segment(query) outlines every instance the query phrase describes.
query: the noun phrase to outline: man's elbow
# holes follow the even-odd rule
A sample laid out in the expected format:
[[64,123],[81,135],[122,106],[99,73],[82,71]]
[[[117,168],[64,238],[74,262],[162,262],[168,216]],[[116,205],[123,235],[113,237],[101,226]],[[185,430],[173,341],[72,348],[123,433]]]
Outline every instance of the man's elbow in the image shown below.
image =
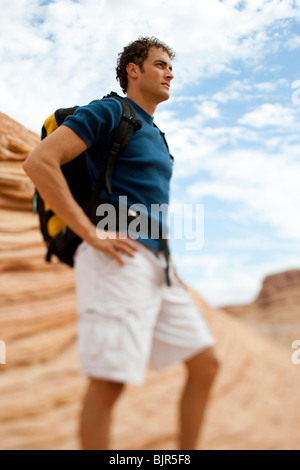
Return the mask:
[[33,155],[33,152],[31,152],[28,156],[23,163],[23,169],[28,176],[31,177],[33,176],[36,171],[38,164],[37,166],[37,162]]
[[31,152],[23,163],[23,169],[30,179],[31,179],[35,185],[49,165],[44,155],[38,147]]

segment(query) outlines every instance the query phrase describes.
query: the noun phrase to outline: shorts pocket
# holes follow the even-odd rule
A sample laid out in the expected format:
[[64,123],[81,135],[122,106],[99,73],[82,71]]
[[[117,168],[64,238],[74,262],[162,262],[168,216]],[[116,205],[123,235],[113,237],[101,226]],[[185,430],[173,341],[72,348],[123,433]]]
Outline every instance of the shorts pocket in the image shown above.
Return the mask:
[[[120,290],[118,283],[121,283],[119,273],[120,268],[117,262],[113,257],[98,251],[86,244],[81,247],[77,255],[75,269],[78,313],[80,315],[86,312],[93,312],[106,314],[113,315],[113,307],[118,309],[116,300],[119,296]],[[120,302],[118,304],[123,310],[125,305]]]
[[114,371],[122,370],[124,358],[123,342],[124,336],[124,316],[126,312],[118,307],[101,305],[101,312],[87,311],[79,317],[79,335],[78,340],[79,354],[86,366],[89,370]]

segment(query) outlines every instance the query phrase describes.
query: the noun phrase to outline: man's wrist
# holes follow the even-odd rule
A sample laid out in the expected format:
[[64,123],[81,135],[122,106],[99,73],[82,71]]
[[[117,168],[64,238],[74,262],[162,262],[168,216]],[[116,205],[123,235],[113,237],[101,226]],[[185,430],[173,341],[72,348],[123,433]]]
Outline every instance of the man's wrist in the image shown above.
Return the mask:
[[85,232],[86,234],[84,237],[84,241],[89,244],[92,245],[97,237],[97,231],[96,226],[91,223],[90,222],[89,226]]

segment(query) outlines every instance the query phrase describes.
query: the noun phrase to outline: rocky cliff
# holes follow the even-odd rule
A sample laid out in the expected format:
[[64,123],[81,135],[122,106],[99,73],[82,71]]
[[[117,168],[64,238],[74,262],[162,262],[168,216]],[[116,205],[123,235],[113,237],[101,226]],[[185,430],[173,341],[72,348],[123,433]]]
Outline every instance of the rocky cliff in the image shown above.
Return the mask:
[[[0,290],[0,340],[5,341],[7,352],[7,364],[0,366],[0,449],[25,450],[51,450],[78,449],[77,428],[78,416],[86,382],[79,374],[76,353],[76,319],[73,271],[59,264],[46,265],[44,261],[45,250],[38,229],[37,217],[31,214],[32,185],[22,170],[21,163],[31,148],[38,143],[39,138],[6,116],[0,113]],[[291,362],[291,351],[259,334],[243,322],[224,312],[211,309],[198,292],[191,292],[210,325],[217,342],[217,351],[222,363],[222,368],[213,391],[203,436],[198,446],[205,449],[300,449],[300,417],[298,398],[300,392],[299,369]],[[141,387],[128,386],[114,413],[113,446],[117,449],[175,449],[177,434],[177,407],[185,376],[185,369],[179,364],[158,374],[149,369],[146,384]]]
[[259,303],[267,302],[272,299],[281,295],[290,290],[300,290],[300,270],[294,270],[296,269],[288,271],[267,276],[264,280],[261,290],[258,295],[256,302]]
[[264,279],[262,287],[256,299],[251,303],[247,305],[240,305],[223,307],[223,309],[235,317],[245,322],[256,330],[290,348],[294,341],[300,339],[300,270],[290,270],[285,272],[273,274],[268,276]]

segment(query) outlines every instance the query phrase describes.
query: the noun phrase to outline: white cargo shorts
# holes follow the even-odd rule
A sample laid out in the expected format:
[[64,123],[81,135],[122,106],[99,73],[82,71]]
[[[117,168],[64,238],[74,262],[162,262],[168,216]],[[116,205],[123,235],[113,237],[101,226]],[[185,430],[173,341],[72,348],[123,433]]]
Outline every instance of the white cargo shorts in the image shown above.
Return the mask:
[[78,248],[75,259],[76,284],[79,326],[78,331],[78,349],[81,371],[85,376],[124,383],[140,384],[144,382],[149,363],[157,370],[178,362],[189,359],[199,352],[214,345],[214,340],[204,318],[188,292],[176,278],[174,268],[171,263],[170,272],[171,286],[167,286],[165,270],[166,261],[162,253],[155,253],[140,242],[136,241],[138,250],[133,258],[122,254],[126,266],[120,266],[114,258],[96,250],[84,242]]

